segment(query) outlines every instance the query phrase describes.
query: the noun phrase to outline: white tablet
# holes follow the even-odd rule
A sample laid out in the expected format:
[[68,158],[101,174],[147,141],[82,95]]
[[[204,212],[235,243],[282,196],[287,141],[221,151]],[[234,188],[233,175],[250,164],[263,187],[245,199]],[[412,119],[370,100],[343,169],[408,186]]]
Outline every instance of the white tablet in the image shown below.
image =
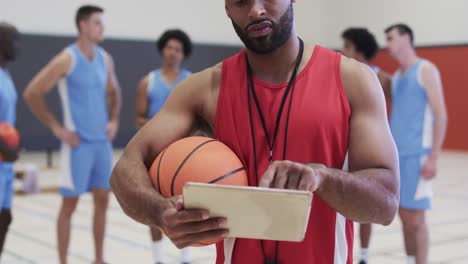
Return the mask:
[[304,239],[309,217],[312,199],[312,193],[305,191],[286,190],[252,187],[244,187],[197,183],[186,183],[183,189],[184,204],[185,208],[196,208],[207,209],[212,217],[222,216],[227,218],[227,225],[230,237],[299,242]]

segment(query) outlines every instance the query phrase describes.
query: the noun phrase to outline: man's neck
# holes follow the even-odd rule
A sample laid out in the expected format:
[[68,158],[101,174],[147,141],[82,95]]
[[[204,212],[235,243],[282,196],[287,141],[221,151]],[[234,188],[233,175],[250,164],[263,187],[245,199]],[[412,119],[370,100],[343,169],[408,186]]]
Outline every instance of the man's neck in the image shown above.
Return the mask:
[[161,72],[164,74],[172,75],[173,74],[178,74],[180,70],[181,69],[177,66],[179,65],[172,65],[167,63],[163,63],[163,66],[161,68]]
[[415,64],[417,62],[418,58],[414,49],[412,48],[406,50],[400,54],[398,60],[401,66],[401,68],[403,72],[407,72],[411,66]]
[[293,72],[299,50],[299,41],[296,34],[293,32],[287,42],[273,52],[266,54],[258,54],[246,49],[248,59],[254,75],[258,78],[266,82],[277,84],[287,82]]
[[76,44],[77,46],[88,59],[92,60],[94,57],[95,47],[96,49],[97,44],[82,36],[80,36],[77,40]]

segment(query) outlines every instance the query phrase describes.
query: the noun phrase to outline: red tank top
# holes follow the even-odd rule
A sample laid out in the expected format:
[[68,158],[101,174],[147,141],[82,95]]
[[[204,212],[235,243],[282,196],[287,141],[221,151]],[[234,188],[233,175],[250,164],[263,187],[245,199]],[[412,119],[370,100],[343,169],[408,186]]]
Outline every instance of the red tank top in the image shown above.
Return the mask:
[[[317,45],[312,56],[304,69],[297,75],[289,118],[289,125],[287,139],[286,159],[303,163],[322,163],[329,167],[342,169],[345,160],[348,146],[350,109],[340,76],[340,63],[341,55]],[[253,153],[253,145],[249,120],[248,101],[248,90],[244,50],[223,62],[222,77],[218,99],[215,130],[215,136],[233,150],[241,160],[248,172],[250,186],[256,186],[253,155],[256,155],[258,164],[258,177],[262,176],[269,164],[269,147],[263,131],[261,121],[253,99],[251,98],[252,119],[256,142],[256,153]],[[314,195],[306,236],[304,242],[279,242],[278,259],[280,264],[291,264],[306,263],[310,264],[341,263],[352,264],[353,224],[325,203],[318,195]],[[278,85],[270,84],[254,78],[255,88],[270,136],[273,134],[277,114],[287,83]],[[239,264],[264,263],[260,240],[236,239],[230,260],[225,259],[226,242],[217,243],[217,264],[228,263]],[[285,128],[289,98],[280,121],[276,143],[273,149],[273,160],[282,160]],[[264,241],[267,258],[273,258],[275,254],[275,241]]]

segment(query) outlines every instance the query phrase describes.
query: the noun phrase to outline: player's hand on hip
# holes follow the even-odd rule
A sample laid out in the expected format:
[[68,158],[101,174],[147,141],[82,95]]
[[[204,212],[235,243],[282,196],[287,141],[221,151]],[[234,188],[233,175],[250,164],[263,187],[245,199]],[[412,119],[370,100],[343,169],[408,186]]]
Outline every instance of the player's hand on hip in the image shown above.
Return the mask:
[[323,176],[322,169],[326,169],[326,166],[319,164],[305,164],[289,161],[274,161],[263,175],[259,183],[259,187],[274,188],[283,189],[304,190],[314,192],[318,189],[322,181]]
[[118,129],[118,122],[114,120],[112,120],[108,122],[106,130],[107,130],[107,135],[109,140],[113,140],[115,137],[117,133]]
[[68,130],[64,128],[58,128],[53,131],[56,137],[66,144],[70,145],[73,147],[78,147],[80,144],[80,140],[78,134],[72,131]]
[[433,156],[429,156],[424,163],[423,167],[422,168],[421,175],[424,179],[429,180],[435,178],[437,170],[437,158]]
[[167,209],[162,212],[160,221],[161,225],[160,227],[163,231],[179,249],[183,248],[200,241],[205,240],[224,238],[228,236],[228,230],[225,228],[227,219],[218,217],[214,218],[210,218],[209,212],[207,210],[199,209],[184,209],[182,198],[178,198],[174,206]]

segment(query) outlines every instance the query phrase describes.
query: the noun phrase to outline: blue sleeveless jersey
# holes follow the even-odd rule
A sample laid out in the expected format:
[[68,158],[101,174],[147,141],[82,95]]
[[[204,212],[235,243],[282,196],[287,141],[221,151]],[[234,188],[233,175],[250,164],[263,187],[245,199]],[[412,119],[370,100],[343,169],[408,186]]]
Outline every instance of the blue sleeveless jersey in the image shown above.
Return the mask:
[[152,118],[157,112],[159,112],[173,88],[178,84],[184,79],[188,77],[191,73],[189,71],[182,69],[178,77],[174,83],[169,86],[165,83],[162,77],[160,69],[156,69],[150,73],[150,79],[147,92],[148,98],[149,107],[148,114],[148,118]]
[[405,156],[418,154],[422,154],[430,152],[432,146],[433,128],[433,114],[428,101],[426,91],[422,85],[421,74],[421,69],[425,61],[419,59],[404,75],[400,70],[395,73],[392,82],[392,108],[390,120],[390,127],[399,152],[400,156]]
[[66,51],[72,55],[73,61],[73,65],[70,71],[64,79],[59,82],[59,93],[62,101],[64,124],[66,128],[76,132],[80,138],[86,141],[96,141],[107,140],[107,135],[106,128],[108,121],[108,116],[106,87],[108,76],[108,72],[104,50],[100,47],[96,47],[92,62],[83,54],[75,44],[66,47]]

